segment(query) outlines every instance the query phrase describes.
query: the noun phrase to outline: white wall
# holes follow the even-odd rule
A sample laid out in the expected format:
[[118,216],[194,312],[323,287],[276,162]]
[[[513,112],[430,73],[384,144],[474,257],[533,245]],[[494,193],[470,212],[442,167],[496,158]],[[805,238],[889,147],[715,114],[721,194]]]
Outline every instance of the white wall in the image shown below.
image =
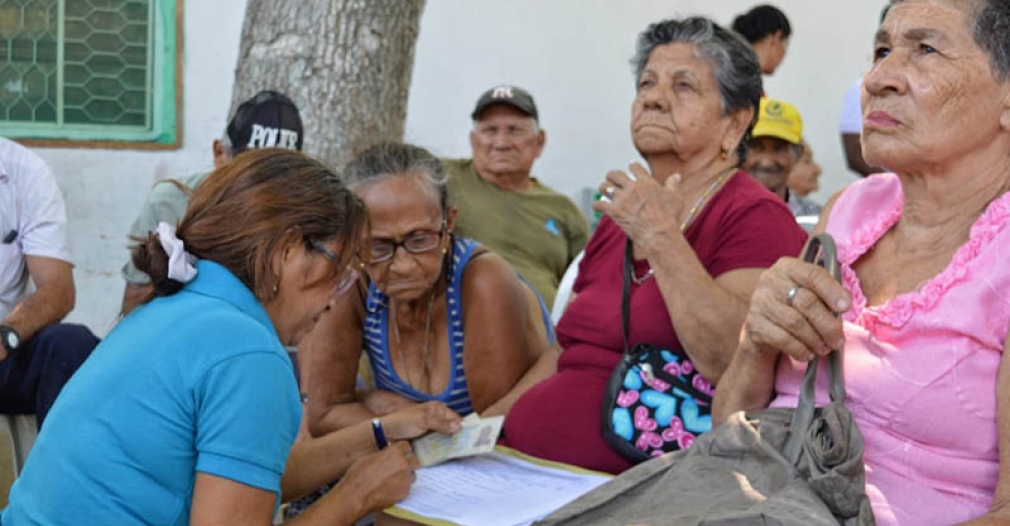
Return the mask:
[[[469,113],[480,92],[500,82],[514,83],[532,91],[540,108],[542,126],[548,131],[548,147],[534,169],[544,182],[576,198],[582,187],[597,186],[608,169],[620,168],[636,156],[627,131],[634,83],[629,63],[637,33],[652,21],[673,16],[705,14],[725,23],[758,0],[428,0],[419,41],[408,111],[407,140],[428,147],[442,156],[468,156]],[[167,152],[52,149],[37,150],[54,168],[67,199],[72,247],[77,260],[78,304],[70,319],[87,324],[102,335],[114,324],[124,285],[117,271],[127,257],[125,234],[152,183],[161,178],[182,175],[211,167],[210,143],[225,127],[246,0],[193,0],[185,2],[184,59],[183,149]],[[835,126],[845,88],[868,65],[873,31],[883,0],[776,0],[794,25],[792,44],[783,66],[767,84],[767,94],[796,104],[805,118],[806,134],[825,170],[820,200],[855,179],[845,170]]]
[[87,324],[99,335],[106,333],[115,322],[122,296],[124,282],[118,272],[128,256],[126,234],[148,191],[156,180],[208,169],[212,166],[211,142],[223,133],[226,122],[246,0],[192,0],[185,2],[183,94],[183,148],[172,151],[97,150],[81,149],[35,149],[50,165],[57,177],[67,202],[71,246],[76,262],[77,305],[68,320]]
[[[497,83],[512,83],[528,89],[535,96],[548,137],[547,148],[534,170],[540,178],[561,191],[576,197],[583,186],[597,187],[609,169],[621,168],[637,157],[628,130],[635,82],[629,65],[637,34],[654,20],[702,14],[729,26],[735,15],[764,0],[547,0],[429,0],[421,30],[408,111],[407,139],[429,147],[443,156],[469,156],[470,113],[479,94]],[[872,53],[872,38],[884,0],[772,0],[789,16],[794,31],[786,59],[773,77],[766,77],[766,94],[796,104],[805,120],[805,133],[824,169],[820,191],[812,197],[822,201],[856,178],[845,167],[836,126],[845,89],[868,66]]]

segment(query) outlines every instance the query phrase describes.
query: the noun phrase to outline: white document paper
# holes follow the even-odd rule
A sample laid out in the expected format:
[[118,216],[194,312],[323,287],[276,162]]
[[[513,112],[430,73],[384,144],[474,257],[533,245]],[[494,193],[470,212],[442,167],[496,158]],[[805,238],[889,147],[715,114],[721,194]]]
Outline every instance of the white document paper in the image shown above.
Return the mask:
[[498,451],[485,455],[460,459],[417,470],[417,478],[407,498],[395,508],[418,516],[468,526],[525,526],[541,518],[609,480],[610,476],[541,465]]

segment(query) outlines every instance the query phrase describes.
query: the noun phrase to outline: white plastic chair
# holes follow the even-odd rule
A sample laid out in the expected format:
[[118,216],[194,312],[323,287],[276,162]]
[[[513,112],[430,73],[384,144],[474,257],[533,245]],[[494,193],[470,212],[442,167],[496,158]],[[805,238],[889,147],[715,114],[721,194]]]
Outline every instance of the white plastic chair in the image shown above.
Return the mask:
[[817,224],[819,220],[819,216],[813,215],[808,215],[806,216],[798,216],[795,218],[797,222],[808,234],[811,233],[814,228]]
[[565,272],[559,284],[555,297],[551,313],[552,322],[556,326],[569,302],[574,284],[577,277],[579,265],[584,255],[584,251],[581,251],[573,260]]

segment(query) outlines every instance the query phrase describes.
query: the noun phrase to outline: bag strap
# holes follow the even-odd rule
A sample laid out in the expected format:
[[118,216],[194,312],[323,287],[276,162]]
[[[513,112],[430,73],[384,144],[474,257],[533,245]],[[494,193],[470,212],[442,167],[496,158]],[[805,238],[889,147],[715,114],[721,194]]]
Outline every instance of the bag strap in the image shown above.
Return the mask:
[[[816,354],[809,363],[805,373],[797,407],[793,414],[789,429],[789,435],[783,450],[784,456],[795,465],[799,461],[806,431],[813,420],[816,400],[816,383],[819,358]],[[833,239],[829,234],[823,233],[812,237],[808,241],[803,252],[804,261],[819,264],[826,268],[833,278],[840,282],[840,269],[837,258],[837,249]],[[846,396],[844,382],[842,349],[834,349],[827,356],[827,361],[829,376],[829,389],[830,399],[837,404],[844,404]]]
[[630,317],[630,309],[631,277],[633,270],[633,244],[629,237],[626,243],[623,265],[621,311],[622,325],[623,349],[623,358],[627,357],[631,352],[629,335]]

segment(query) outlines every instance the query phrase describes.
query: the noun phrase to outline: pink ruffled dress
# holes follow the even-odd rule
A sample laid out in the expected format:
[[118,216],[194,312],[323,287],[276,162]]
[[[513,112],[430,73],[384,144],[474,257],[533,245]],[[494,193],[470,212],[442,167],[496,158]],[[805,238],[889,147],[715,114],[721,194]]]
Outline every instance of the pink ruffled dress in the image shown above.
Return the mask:
[[[852,308],[844,316],[846,340],[845,369],[848,404],[865,439],[867,491],[879,525],[948,525],[985,515],[992,501],[999,473],[996,383],[1003,346],[1010,322],[1010,192],[992,202],[971,228],[969,241],[958,249],[948,266],[914,292],[901,294],[883,305],[869,307],[852,264],[868,251],[900,219],[903,203],[902,187],[894,174],[880,174],[858,182],[845,191],[833,206],[827,228],[838,244],[843,283],[852,295]],[[805,364],[781,359],[775,387],[777,395],[771,406],[795,406]],[[818,390],[820,404],[827,401],[826,378],[822,373]]]

